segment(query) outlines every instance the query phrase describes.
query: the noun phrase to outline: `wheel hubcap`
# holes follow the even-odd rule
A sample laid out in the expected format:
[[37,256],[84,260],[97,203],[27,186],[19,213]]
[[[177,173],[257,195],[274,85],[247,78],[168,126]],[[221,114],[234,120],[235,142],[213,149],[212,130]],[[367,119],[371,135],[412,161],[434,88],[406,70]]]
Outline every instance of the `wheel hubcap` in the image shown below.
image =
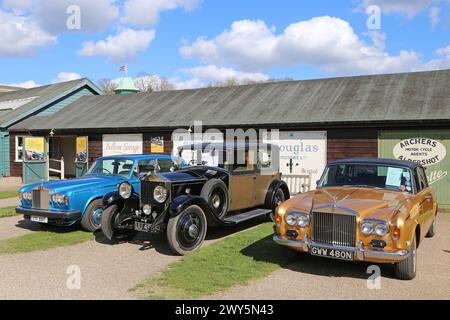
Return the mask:
[[198,226],[194,225],[191,225],[188,230],[189,236],[193,238],[196,238],[198,235],[199,231]]
[[101,223],[101,219],[103,211],[103,209],[102,208],[98,208],[94,210],[92,215],[93,221],[96,225],[100,225]]
[[212,198],[212,204],[215,209],[218,209],[219,208],[221,203],[220,196],[216,194],[214,194]]
[[203,228],[201,221],[197,214],[193,213],[190,213],[181,218],[178,227],[178,240],[181,245],[185,248],[190,248],[195,246],[198,242],[200,238],[201,232]]

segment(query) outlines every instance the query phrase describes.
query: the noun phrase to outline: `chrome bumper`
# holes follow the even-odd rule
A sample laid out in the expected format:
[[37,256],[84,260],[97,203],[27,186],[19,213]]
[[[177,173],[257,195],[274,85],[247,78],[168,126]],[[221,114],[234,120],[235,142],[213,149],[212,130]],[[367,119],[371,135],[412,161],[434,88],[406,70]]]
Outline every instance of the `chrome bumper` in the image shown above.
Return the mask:
[[373,250],[368,250],[363,248],[362,240],[359,242],[358,247],[348,248],[350,247],[342,247],[322,244],[316,243],[308,239],[308,235],[304,235],[302,240],[291,240],[279,237],[280,236],[274,236],[273,239],[277,244],[297,249],[300,249],[305,252],[309,253],[311,246],[327,249],[331,249],[351,251],[355,252],[356,260],[360,261],[383,260],[393,262],[391,263],[399,262],[407,258],[410,252],[406,250],[395,251]]

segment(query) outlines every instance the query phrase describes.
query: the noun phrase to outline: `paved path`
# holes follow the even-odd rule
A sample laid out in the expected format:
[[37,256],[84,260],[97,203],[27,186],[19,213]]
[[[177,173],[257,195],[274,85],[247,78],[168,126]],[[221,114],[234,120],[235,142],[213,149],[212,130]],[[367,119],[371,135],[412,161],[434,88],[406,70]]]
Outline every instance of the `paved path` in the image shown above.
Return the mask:
[[27,220],[23,220],[22,215],[10,217],[0,219],[0,240],[3,240],[24,235],[31,232],[44,230],[47,228],[46,226],[31,222]]
[[18,206],[20,203],[18,198],[16,197],[17,198],[0,199],[0,208],[5,208],[14,206]]
[[[150,276],[165,269],[171,263],[181,258],[170,253],[165,236],[150,236],[150,238],[142,238],[134,244],[126,243],[113,246],[109,245],[101,233],[96,233],[98,239],[77,245],[21,254],[7,255],[0,256],[0,299],[133,299],[138,298],[127,290]],[[254,227],[254,224],[245,224],[231,229],[221,230],[212,230],[207,237],[206,245],[247,228]],[[68,290],[67,285],[67,268],[72,265],[79,266],[81,273],[81,290]],[[12,227],[13,220],[11,220],[5,229]],[[0,219],[0,226],[4,224]]]
[[368,290],[367,285],[368,275],[366,271],[369,264],[362,263],[358,264],[314,257],[298,254],[298,261],[286,268],[278,270],[268,277],[262,280],[254,282],[247,286],[238,286],[226,292],[214,295],[211,299],[249,299],[253,300],[270,299],[402,299],[450,299],[450,214],[441,214],[438,221],[438,234],[433,239],[425,239],[418,252],[418,273],[417,278],[411,281],[403,281],[394,279],[392,265],[382,266],[381,290]]

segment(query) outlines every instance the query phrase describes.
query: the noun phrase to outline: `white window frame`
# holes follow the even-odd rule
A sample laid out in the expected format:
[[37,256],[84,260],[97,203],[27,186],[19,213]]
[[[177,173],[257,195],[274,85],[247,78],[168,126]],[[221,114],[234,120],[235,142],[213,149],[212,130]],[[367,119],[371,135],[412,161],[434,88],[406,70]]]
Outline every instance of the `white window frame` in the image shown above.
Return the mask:
[[25,136],[18,135],[20,136],[15,136],[15,162],[19,163],[23,162],[23,160],[18,158],[19,151],[18,148],[18,142],[19,138],[22,138],[23,140],[22,153],[23,155],[23,151],[25,140]]

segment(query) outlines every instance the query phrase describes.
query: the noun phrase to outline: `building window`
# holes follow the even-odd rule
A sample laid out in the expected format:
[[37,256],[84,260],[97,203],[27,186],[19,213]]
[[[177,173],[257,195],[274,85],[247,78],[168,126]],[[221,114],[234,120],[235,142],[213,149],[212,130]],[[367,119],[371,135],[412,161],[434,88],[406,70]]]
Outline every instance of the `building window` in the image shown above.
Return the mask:
[[15,162],[21,162],[23,161],[24,147],[24,137],[22,136],[16,136],[15,139]]

